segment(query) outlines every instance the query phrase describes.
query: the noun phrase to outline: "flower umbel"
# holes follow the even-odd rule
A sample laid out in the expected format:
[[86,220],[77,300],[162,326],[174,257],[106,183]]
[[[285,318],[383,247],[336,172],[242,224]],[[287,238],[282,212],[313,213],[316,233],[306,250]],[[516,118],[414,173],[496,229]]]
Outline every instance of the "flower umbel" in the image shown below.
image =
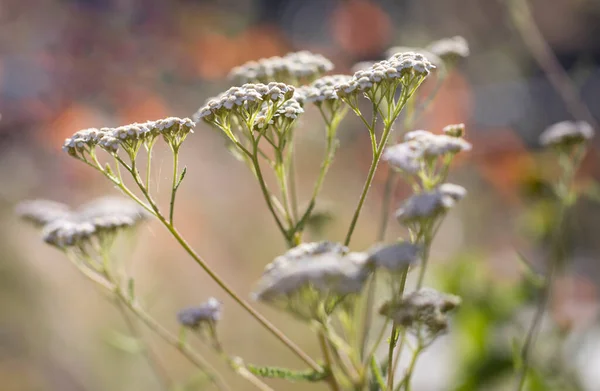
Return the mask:
[[337,306],[349,295],[360,292],[369,273],[366,264],[369,254],[349,252],[346,247],[336,243],[328,242],[304,243],[290,250],[283,255],[278,257],[266,267],[255,294],[256,299],[288,311],[304,320],[321,320],[333,312]]

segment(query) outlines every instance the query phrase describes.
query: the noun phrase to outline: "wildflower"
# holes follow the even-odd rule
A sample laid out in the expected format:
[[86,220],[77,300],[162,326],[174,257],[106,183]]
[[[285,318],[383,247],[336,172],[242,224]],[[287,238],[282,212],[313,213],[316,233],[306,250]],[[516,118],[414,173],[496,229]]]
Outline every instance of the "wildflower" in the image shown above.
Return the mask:
[[460,138],[464,136],[465,132],[465,125],[462,123],[458,124],[453,124],[445,126],[443,129],[444,134],[445,134],[452,137]]
[[[381,87],[385,89],[393,88],[394,90],[401,81],[406,89],[412,84],[419,83],[436,67],[421,54],[410,52],[404,53],[398,53],[386,60],[374,63],[370,68],[357,71],[349,81],[337,84],[335,89],[338,96],[343,98],[361,92],[367,93]],[[368,98],[374,99],[373,95]]]
[[430,288],[422,288],[419,290],[411,293],[399,300],[391,300],[384,304],[380,310],[381,314],[392,319],[396,323],[416,334],[421,327],[425,328],[431,338],[444,332],[448,329],[448,318],[447,313],[459,306],[461,302],[460,297],[453,295],[442,293]]
[[71,217],[72,212],[68,206],[62,203],[42,199],[38,200],[24,201],[17,205],[16,212],[18,216],[40,227],[60,219],[65,219]]
[[305,89],[306,93],[305,102],[319,104],[326,101],[339,99],[336,93],[335,86],[342,83],[348,82],[352,77],[348,75],[333,75],[329,76],[325,76],[316,80]]
[[222,128],[228,128],[231,116],[236,116],[243,121],[249,121],[255,117],[260,111],[265,110],[264,119],[268,123],[272,117],[285,101],[292,99],[295,91],[293,86],[282,83],[273,82],[268,84],[245,84],[239,87],[232,87],[215,98],[211,99],[202,107],[197,111],[193,117],[196,122],[203,120],[216,126]]
[[453,36],[455,37],[441,39],[433,42],[426,47],[427,50],[447,62],[450,61],[455,61],[460,58],[465,58],[469,56],[470,52],[468,43],[464,37],[460,36]]
[[61,249],[73,246],[83,246],[96,233],[96,229],[92,223],[83,221],[78,221],[75,219],[60,219],[52,222],[45,226],[42,233],[43,240],[47,243]]
[[372,248],[369,252],[368,264],[376,268],[383,268],[393,272],[398,271],[403,271],[410,266],[418,262],[420,255],[421,248],[413,243],[403,242],[390,245],[379,245]]
[[62,149],[70,155],[76,157],[81,156],[83,153],[92,151],[105,134],[105,131],[94,128],[88,128],[90,129],[85,129],[75,132],[71,137],[66,139],[63,145]]
[[222,303],[214,297],[211,297],[204,303],[196,307],[185,308],[178,312],[177,319],[180,324],[185,327],[196,329],[205,324],[209,324],[214,325],[221,318],[222,308]]
[[396,213],[396,218],[405,225],[426,220],[433,219],[444,213],[451,208],[461,199],[466,195],[466,190],[460,186],[449,184],[444,184],[432,191],[414,195],[408,199]]
[[386,148],[381,158],[394,168],[409,174],[414,174],[418,173],[422,166],[421,159],[423,155],[423,151],[418,144],[414,143],[405,142]]
[[415,142],[419,145],[414,147],[421,149],[424,157],[429,158],[435,158],[449,154],[455,154],[464,151],[468,151],[472,148],[471,144],[461,138],[445,135],[438,135],[422,130],[416,130],[406,134],[404,139],[408,142]]
[[360,292],[369,273],[365,265],[369,255],[365,253],[351,253],[346,247],[336,243],[326,242],[301,244],[278,257],[266,267],[255,294],[255,298],[279,308],[287,310],[305,320],[314,319],[322,319],[322,316],[330,314],[341,301],[348,295]]
[[594,137],[594,131],[590,124],[584,121],[564,121],[551,125],[539,136],[540,144],[544,146],[563,147],[569,147],[587,142]]
[[151,216],[145,209],[135,202],[124,198],[108,196],[95,199],[84,205],[80,208],[77,216],[79,220],[84,221],[91,222],[100,227],[104,226],[108,229],[112,223],[115,227],[131,227],[138,223],[147,219]]
[[317,78],[327,72],[333,69],[333,64],[323,56],[306,51],[290,53],[282,57],[277,56],[256,61],[251,61],[235,68],[231,71],[229,76],[241,84],[252,83],[284,82],[290,84],[294,84],[299,81],[305,81],[309,82]]
[[402,46],[395,46],[390,48],[386,51],[386,55],[388,58],[393,56],[399,53],[411,52],[419,54],[423,56],[437,68],[443,65],[442,59],[435,54],[430,51],[423,48]]

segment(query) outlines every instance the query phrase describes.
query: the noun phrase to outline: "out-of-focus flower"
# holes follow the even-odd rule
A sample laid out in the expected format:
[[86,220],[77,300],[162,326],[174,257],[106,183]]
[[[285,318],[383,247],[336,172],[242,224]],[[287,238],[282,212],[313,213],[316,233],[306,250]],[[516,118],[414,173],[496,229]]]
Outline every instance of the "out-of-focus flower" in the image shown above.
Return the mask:
[[18,204],[15,210],[17,215],[23,219],[28,221],[37,226],[43,226],[57,220],[70,218],[72,214],[71,209],[65,204],[48,200],[39,199],[37,200],[24,201]]
[[396,216],[399,221],[404,224],[409,224],[421,222],[425,220],[433,219],[444,213],[451,208],[461,199],[466,195],[466,190],[460,186],[451,184],[443,184],[434,190],[414,195],[407,200],[396,212]]
[[371,249],[369,252],[368,264],[376,268],[383,268],[392,272],[403,271],[410,266],[414,265],[419,261],[421,248],[417,245],[405,242],[388,245],[378,245]]
[[211,297],[204,303],[198,306],[183,309],[178,312],[177,319],[180,324],[185,327],[196,329],[205,324],[214,325],[221,318],[222,310],[222,303],[214,297]]
[[240,84],[253,83],[284,82],[290,84],[296,85],[300,82],[310,82],[327,72],[333,69],[333,63],[320,54],[315,54],[308,51],[301,51],[299,52],[289,53],[282,57],[277,56],[256,61],[251,61],[232,69],[229,76]]
[[455,37],[446,38],[435,41],[429,44],[425,49],[445,61],[454,61],[460,58],[465,58],[469,56],[470,52],[468,43],[464,37],[460,36],[453,36]]
[[338,100],[339,98],[336,93],[335,88],[336,85],[347,82],[353,77],[349,75],[333,75],[322,77],[316,80],[308,86],[299,87],[298,91],[301,95],[304,102],[309,103],[314,103],[319,105],[326,101],[333,100]]
[[369,273],[366,263],[369,255],[365,253],[351,253],[346,247],[336,243],[326,242],[318,243],[304,243],[290,250],[283,255],[278,257],[266,267],[265,271],[258,284],[258,288],[255,293],[255,298],[279,308],[284,309],[305,320],[320,319],[324,316],[330,314],[343,299],[349,295],[360,292]]
[[544,146],[563,147],[569,147],[587,142],[594,137],[594,131],[590,124],[584,121],[564,121],[552,125],[545,130],[539,137],[540,144]]
[[443,66],[443,62],[441,58],[434,54],[430,51],[423,48],[415,47],[399,46],[395,46],[386,50],[386,56],[391,57],[399,53],[411,52],[416,53],[422,55],[426,58],[436,67]]
[[380,310],[381,314],[392,319],[396,323],[403,326],[415,334],[421,327],[425,327],[430,337],[434,337],[447,330],[449,321],[447,313],[460,305],[461,301],[460,297],[440,292],[430,288],[422,288],[419,290],[411,293],[399,300],[392,300],[385,303]]
[[452,137],[461,138],[465,135],[465,125],[462,123],[458,124],[451,124],[446,126],[442,129],[444,133],[445,134]]
[[76,211],[71,210],[67,205],[44,200],[28,201],[18,204],[16,211],[22,218],[43,227],[42,235],[45,242],[61,249],[74,246],[84,247],[90,240],[95,238],[102,244],[105,239],[111,239],[119,230],[133,227],[151,215],[140,206],[131,200],[114,197],[104,197],[92,201]]

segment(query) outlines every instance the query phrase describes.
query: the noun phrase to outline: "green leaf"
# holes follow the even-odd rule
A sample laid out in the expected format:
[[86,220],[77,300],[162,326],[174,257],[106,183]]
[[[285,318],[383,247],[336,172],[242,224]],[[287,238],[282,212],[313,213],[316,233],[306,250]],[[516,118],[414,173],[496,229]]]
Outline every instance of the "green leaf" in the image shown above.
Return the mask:
[[515,337],[512,341],[511,345],[512,349],[513,360],[513,364],[515,371],[516,371],[520,370],[523,366],[523,362],[521,354],[521,347],[522,343]]
[[187,167],[184,167],[182,171],[179,179],[175,186],[174,190],[176,191],[179,187],[183,180],[187,172]]
[[319,382],[324,380],[331,374],[330,370],[326,368],[322,371],[309,370],[299,371],[281,367],[261,366],[255,366],[251,364],[245,364],[245,367],[253,374],[265,378],[272,378],[283,379],[291,381],[296,381]]

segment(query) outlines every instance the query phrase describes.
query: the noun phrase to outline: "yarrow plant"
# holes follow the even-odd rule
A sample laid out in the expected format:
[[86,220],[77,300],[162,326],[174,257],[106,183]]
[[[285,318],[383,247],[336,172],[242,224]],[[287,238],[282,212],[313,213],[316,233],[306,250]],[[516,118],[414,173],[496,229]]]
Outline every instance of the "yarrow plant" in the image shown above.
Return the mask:
[[[272,390],[267,378],[282,378],[292,381],[325,382],[331,390],[411,390],[411,380],[420,355],[451,327],[451,314],[461,305],[460,297],[425,286],[432,243],[446,215],[468,194],[464,187],[446,182],[454,158],[471,150],[463,124],[450,124],[439,133],[412,129],[431,97],[418,95],[419,87],[434,73],[438,86],[449,69],[470,53],[465,40],[458,37],[430,44],[426,50],[394,51],[385,60],[361,65],[353,75],[326,75],[334,65],[323,56],[304,51],[243,64],[229,73],[237,85],[210,99],[190,118],[168,118],[116,127],[80,130],[64,142],[64,152],[92,168],[117,187],[126,198],[102,198],[75,209],[54,201],[38,200],[25,202],[16,207],[19,215],[42,230],[42,239],[64,253],[84,275],[113,295],[126,318],[132,315],[181,352],[220,389],[231,389],[223,378],[187,340],[190,334],[210,340],[210,346],[243,378],[260,390]],[[269,262],[256,284],[252,299],[290,314],[315,333],[322,353],[318,360],[310,356],[230,287],[188,243],[175,225],[176,194],[188,172],[179,168],[179,152],[186,139],[204,123],[222,133],[232,154],[247,166],[259,185],[268,210],[289,249]],[[127,274],[112,252],[117,237],[150,219],[158,220],[202,269],[241,307],[309,367],[305,370],[253,365],[229,353],[217,333],[223,310],[222,302],[215,297],[173,315],[181,326],[177,335],[149,314],[135,292],[135,280]],[[343,241],[304,242],[304,231],[315,209],[321,189],[337,149],[339,125],[350,111],[362,122],[369,137],[372,161]],[[315,109],[323,120],[325,153],[310,196],[301,209],[295,174],[296,131],[303,113]],[[570,182],[593,131],[583,123],[566,123],[548,130],[541,138],[542,143],[557,150],[564,161],[565,181],[556,188],[565,206],[570,198]],[[383,201],[382,227],[370,249],[350,249],[350,244],[377,169],[383,160],[390,171]],[[150,186],[153,148],[161,140],[169,147],[174,161],[168,208],[158,204]],[[391,178],[398,173],[414,191],[391,213]],[[393,216],[408,233],[407,237],[384,241],[388,216]],[[400,355],[411,355],[408,367],[400,368]],[[156,357],[147,350],[147,359],[156,370]],[[276,181],[276,191],[267,185],[269,174]],[[139,155],[146,154],[146,167],[140,167]],[[375,283],[379,284],[382,295],[376,302]],[[413,287],[407,276],[417,268]],[[133,188],[124,179],[133,180]]]

